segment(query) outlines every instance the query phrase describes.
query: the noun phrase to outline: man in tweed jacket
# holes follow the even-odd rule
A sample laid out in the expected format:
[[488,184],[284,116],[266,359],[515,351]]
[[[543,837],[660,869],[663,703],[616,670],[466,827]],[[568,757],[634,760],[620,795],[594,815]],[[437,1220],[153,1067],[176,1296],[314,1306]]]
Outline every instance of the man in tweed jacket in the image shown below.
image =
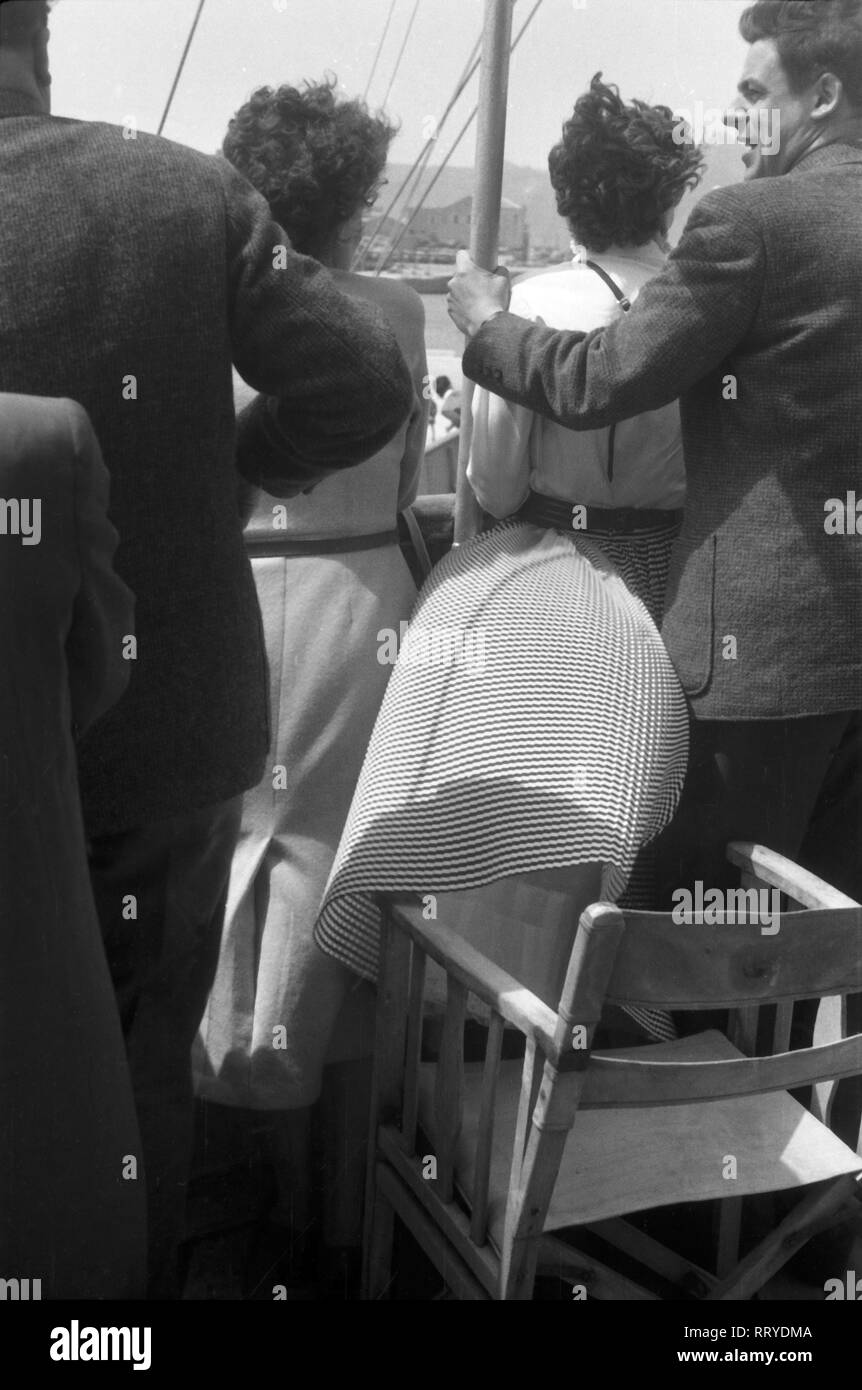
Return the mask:
[[[464,373],[488,389],[575,429],[594,429],[680,399],[688,487],[685,518],[672,565],[663,635],[694,713],[689,773],[677,816],[659,843],[662,906],[670,908],[672,890],[736,886],[724,850],[729,839],[756,840],[795,859],[862,902],[862,379],[862,0],[763,0],[743,13],[739,28],[750,45],[732,121],[745,135],[747,182],[710,193],[697,205],[665,272],[646,286],[629,314],[605,329],[586,335],[531,325],[505,312],[506,288],[501,278],[468,268],[450,283],[450,313],[469,336]],[[831,1117],[836,1132],[855,1147],[862,1094],[855,1078],[838,1087]],[[793,1045],[810,1040],[813,1011],[796,1006]],[[862,995],[848,1000],[848,1029],[862,1031]]]
[[[226,162],[135,131],[50,117],[47,5],[17,0],[0,8],[0,391],[73,398],[87,408],[111,475],[111,518],[121,537],[116,569],[137,597],[136,631],[124,645],[132,669],[129,692],[87,735],[80,748],[80,777],[96,899],[129,1050],[147,1171],[153,1289],[169,1292],[190,1146],[191,1093],[188,1054],[214,971],[240,794],[260,780],[268,741],[265,662],[258,607],[238,511],[239,476],[287,496],[372,455],[393,436],[412,407],[412,382],[391,331],[376,312],[342,296],[318,264],[294,253],[263,199]],[[252,406],[235,437],[231,364],[265,399]]]
[[[632,310],[609,327],[586,335],[530,324],[504,311],[505,283],[473,268],[454,277],[450,303],[458,326],[472,335],[463,360],[466,374],[488,389],[575,429],[595,429],[680,399],[688,486],[685,519],[673,560],[663,635],[695,714],[692,761],[683,802],[665,847],[666,887],[730,884],[723,848],[730,837],[760,840],[807,863],[862,900],[859,752],[862,699],[862,539],[857,533],[853,489],[862,492],[862,0],[756,5],[743,16],[742,31],[750,43],[736,116],[746,128],[748,181],[709,193],[695,208],[665,271],[644,288]],[[759,111],[780,114],[779,149],[758,147]]]

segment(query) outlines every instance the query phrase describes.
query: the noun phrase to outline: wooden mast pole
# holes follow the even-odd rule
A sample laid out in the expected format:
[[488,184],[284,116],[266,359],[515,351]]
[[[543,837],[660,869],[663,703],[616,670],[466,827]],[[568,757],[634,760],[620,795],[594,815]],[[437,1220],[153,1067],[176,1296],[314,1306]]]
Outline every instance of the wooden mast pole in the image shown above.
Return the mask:
[[[486,0],[481,58],[474,188],[471,219],[470,256],[483,269],[493,270],[497,262],[498,241],[505,143],[509,67],[514,0]],[[456,488],[454,537],[457,544],[477,534],[481,511],[466,478],[472,432],[472,412],[473,383],[465,378],[463,383],[458,467]]]

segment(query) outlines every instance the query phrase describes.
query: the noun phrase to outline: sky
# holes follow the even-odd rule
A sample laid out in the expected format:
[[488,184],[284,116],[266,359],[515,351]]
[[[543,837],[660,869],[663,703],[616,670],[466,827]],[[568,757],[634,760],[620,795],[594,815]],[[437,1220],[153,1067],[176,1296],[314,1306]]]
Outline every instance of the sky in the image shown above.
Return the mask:
[[[543,0],[511,61],[506,156],[515,163],[541,168],[575,99],[599,68],[627,97],[665,103],[679,112],[723,108],[732,96],[746,51],[736,26],[746,0]],[[257,85],[291,83],[333,72],[348,95],[364,95],[393,0],[207,0],[164,132],[170,138],[211,153],[219,148],[229,118]],[[59,0],[52,16],[53,111],[58,115],[135,125],[142,131],[156,131],[199,0]],[[412,29],[407,33],[416,0],[397,0],[368,95],[372,107],[381,104],[392,83],[385,109],[402,123],[390,154],[394,162],[412,161],[438,122],[482,26],[483,0],[419,0]],[[475,78],[436,139],[442,157],[476,100],[479,79]],[[469,132],[452,163],[465,166],[473,164],[475,133]],[[531,11],[535,0],[517,0],[513,11],[515,34]],[[404,37],[408,37],[399,68],[394,69]]]

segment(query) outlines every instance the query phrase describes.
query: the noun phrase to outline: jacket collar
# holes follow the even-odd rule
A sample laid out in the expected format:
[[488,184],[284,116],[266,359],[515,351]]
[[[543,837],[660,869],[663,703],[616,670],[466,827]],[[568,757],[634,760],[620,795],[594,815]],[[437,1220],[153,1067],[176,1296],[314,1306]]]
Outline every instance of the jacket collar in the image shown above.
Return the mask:
[[35,115],[48,115],[39,98],[34,94],[12,88],[0,88],[0,118]]
[[856,142],[846,139],[836,141],[809,151],[801,157],[788,173],[792,175],[799,170],[807,172],[813,169],[828,169],[842,164],[862,162],[862,137]]

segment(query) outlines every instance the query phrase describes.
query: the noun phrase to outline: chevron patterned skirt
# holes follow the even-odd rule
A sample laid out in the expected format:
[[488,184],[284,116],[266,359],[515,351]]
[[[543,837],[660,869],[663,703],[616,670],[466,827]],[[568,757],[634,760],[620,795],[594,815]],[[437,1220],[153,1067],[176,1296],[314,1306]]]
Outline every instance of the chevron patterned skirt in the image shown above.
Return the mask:
[[668,825],[681,792],[689,747],[686,701],[650,611],[659,616],[674,533],[664,528],[631,536],[577,537],[510,520],[451,552],[436,568],[420,593],[381,707],[315,927],[317,945],[362,976],[376,978],[379,916],[369,894],[382,890],[435,894],[476,888],[507,876],[587,864],[601,865],[603,900],[616,901],[626,887],[639,849]]

